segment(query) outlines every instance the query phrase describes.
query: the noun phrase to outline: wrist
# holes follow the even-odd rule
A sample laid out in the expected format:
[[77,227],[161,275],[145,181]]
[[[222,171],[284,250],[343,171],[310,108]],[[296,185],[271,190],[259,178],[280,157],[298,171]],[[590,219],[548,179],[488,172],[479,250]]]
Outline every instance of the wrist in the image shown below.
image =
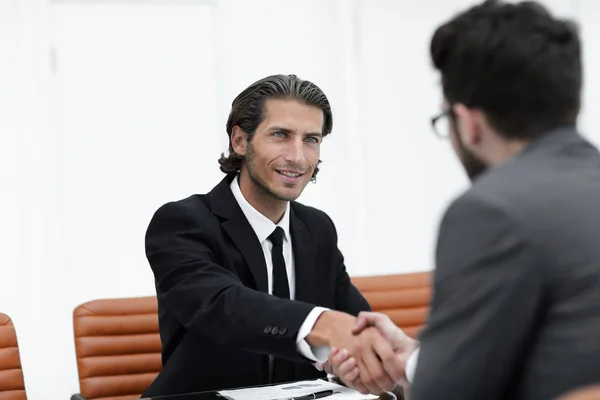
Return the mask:
[[336,311],[329,310],[323,312],[316,321],[312,329],[306,338],[307,343],[312,347],[319,347],[324,346],[331,347],[332,343],[332,339],[336,334],[336,332],[343,330],[349,332],[351,332],[353,326],[356,318],[348,314]]
[[405,349],[402,351],[409,355],[413,353],[419,346],[419,341],[411,338],[409,338],[404,340],[400,343],[399,347]]
[[411,339],[410,340],[410,341],[404,343],[402,353],[404,354],[404,358],[407,362],[410,357],[411,357],[414,352],[418,350],[419,346],[419,342],[417,340]]
[[331,311],[324,311],[317,319],[313,327],[307,336],[305,341],[312,347],[330,346],[331,328]]
[[411,344],[409,347],[409,355],[412,355],[418,348],[419,350],[420,345],[419,341],[413,339]]

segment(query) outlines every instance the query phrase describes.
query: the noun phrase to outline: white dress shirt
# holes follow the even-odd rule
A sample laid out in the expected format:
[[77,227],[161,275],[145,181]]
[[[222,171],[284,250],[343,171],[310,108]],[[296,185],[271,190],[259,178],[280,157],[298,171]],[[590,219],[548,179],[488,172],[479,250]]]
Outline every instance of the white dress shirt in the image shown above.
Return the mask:
[[417,361],[419,353],[419,348],[417,348],[409,357],[409,358],[406,365],[405,375],[408,382],[410,383],[414,380],[415,370],[416,372]]
[[[268,293],[272,295],[273,270],[272,255],[271,257],[272,244],[268,238],[278,226],[282,228],[284,232],[283,249],[283,255],[285,262],[290,294],[290,299],[295,299],[295,268],[292,247],[292,238],[289,231],[290,211],[290,205],[288,201],[285,213],[279,223],[275,224],[254,208],[245,198],[240,189],[237,176],[232,182],[230,186],[232,192],[243,213],[253,229],[262,247],[267,268],[268,288]],[[315,307],[309,314],[301,326],[298,333],[296,342],[299,353],[316,363],[323,363],[327,360],[329,352],[329,347],[311,347],[305,340],[321,313],[329,309],[321,307]],[[322,369],[321,365],[317,364],[316,367]]]

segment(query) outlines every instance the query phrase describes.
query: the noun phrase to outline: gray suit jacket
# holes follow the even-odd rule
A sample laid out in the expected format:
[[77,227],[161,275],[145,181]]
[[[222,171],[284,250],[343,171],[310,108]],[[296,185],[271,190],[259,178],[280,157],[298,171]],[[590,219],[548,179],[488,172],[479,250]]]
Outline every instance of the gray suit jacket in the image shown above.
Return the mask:
[[411,394],[411,400],[468,399],[484,400],[505,399],[547,400],[574,388],[600,381],[600,153],[570,126],[549,133],[529,144],[522,153],[510,161],[490,170],[475,181],[470,189],[451,204],[441,223],[436,254],[436,268],[433,280],[433,297],[428,324],[421,337],[421,348]]

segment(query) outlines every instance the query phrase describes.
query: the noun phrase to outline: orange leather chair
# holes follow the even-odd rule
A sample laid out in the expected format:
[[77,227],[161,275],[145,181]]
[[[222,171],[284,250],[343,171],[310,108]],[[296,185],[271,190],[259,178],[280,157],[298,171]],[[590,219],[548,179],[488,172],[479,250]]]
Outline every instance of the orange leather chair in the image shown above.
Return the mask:
[[[161,345],[158,330],[157,302],[155,296],[150,297],[96,300],[78,306],[74,311],[74,323],[76,352],[80,386],[80,393],[73,396],[71,400],[126,400],[138,398],[151,383],[161,369]],[[352,278],[353,282],[368,300],[374,310],[385,313],[408,334],[415,337],[425,322],[429,305],[430,291],[429,285],[430,273],[408,274]]]
[[416,338],[425,324],[428,313],[431,296],[431,272],[421,272],[417,273],[361,277],[351,278],[354,284],[370,304],[373,310],[388,315],[396,325],[403,329],[407,335]]
[[161,360],[161,345],[158,328],[157,300],[155,296],[136,298],[127,298],[91,301],[78,306],[74,311],[74,323],[75,345],[80,386],[80,393],[72,396],[72,400],[76,399],[101,400],[124,400],[140,398],[141,394],[147,389],[162,367]]
[[14,326],[10,318],[6,314],[0,313],[0,400],[26,400],[26,395],[23,375],[16,333]]

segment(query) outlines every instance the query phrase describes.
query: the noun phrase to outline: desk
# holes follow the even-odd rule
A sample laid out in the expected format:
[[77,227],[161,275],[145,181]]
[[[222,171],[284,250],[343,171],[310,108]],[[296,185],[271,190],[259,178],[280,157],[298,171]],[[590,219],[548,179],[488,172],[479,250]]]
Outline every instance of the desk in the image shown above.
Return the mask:
[[210,391],[206,392],[192,393],[176,395],[161,396],[141,399],[142,400],[226,400],[226,398],[222,396],[216,391]]
[[[140,400],[225,400],[228,398],[221,396],[217,391],[211,391],[209,392],[204,392],[184,394],[178,395],[162,396],[149,398],[144,398]],[[400,393],[399,395],[386,393],[379,397],[380,400],[404,400],[404,398]]]
[[[219,394],[218,391],[209,391],[205,392],[191,393],[176,395],[162,396],[140,399],[143,400],[226,400],[227,398]],[[379,400],[404,400],[402,388],[397,389],[399,390],[395,390],[393,394],[385,393],[379,397]]]

